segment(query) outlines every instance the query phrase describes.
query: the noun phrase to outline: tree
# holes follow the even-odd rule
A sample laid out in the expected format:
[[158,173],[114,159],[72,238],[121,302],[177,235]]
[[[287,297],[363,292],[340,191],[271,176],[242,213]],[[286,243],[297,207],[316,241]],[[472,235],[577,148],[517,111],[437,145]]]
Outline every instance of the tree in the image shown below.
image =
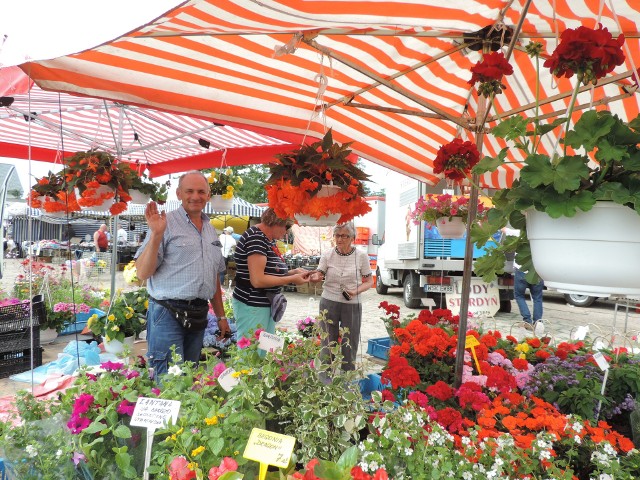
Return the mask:
[[[267,198],[264,186],[269,176],[269,168],[265,165],[247,165],[243,166],[230,167],[234,175],[240,176],[243,181],[243,185],[238,190],[237,195],[243,199],[251,203],[267,203]],[[217,171],[221,168],[210,168],[201,170],[206,176],[212,171]]]

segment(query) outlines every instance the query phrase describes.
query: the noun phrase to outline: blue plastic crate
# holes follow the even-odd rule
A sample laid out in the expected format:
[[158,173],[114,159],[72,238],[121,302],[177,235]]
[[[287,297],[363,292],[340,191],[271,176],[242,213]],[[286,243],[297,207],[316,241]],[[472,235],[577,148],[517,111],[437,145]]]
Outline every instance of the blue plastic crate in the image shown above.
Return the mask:
[[383,338],[369,339],[368,344],[367,352],[368,354],[380,359],[387,360],[389,355],[389,351],[391,344],[390,337],[384,337]]
[[376,391],[381,391],[390,387],[388,384],[383,384],[381,378],[380,374],[374,374],[370,374],[365,378],[360,380],[360,390],[363,398],[368,400],[371,396],[371,392]]
[[58,334],[61,335],[65,335],[79,333],[83,331],[88,321],[88,320],[93,314],[97,314],[99,318],[100,317],[106,314],[101,310],[96,308],[92,308],[88,313],[77,313],[75,322],[68,325]]

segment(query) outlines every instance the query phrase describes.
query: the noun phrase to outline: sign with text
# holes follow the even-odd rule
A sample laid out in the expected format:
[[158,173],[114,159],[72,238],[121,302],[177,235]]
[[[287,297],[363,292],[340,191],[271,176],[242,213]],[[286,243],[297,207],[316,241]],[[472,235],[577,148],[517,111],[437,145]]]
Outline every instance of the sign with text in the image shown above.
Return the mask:
[[264,331],[260,333],[259,339],[258,348],[262,350],[268,351],[279,352],[284,348],[284,338],[274,334]]
[[181,403],[180,401],[155,398],[139,397],[136,403],[130,424],[132,426],[139,426],[151,429],[164,428],[168,423],[169,418],[175,423],[179,413]]
[[[493,316],[498,312],[500,305],[499,290],[494,282],[489,284],[485,283],[480,279],[471,279],[470,292],[468,302],[468,313],[470,313],[475,317],[489,317]],[[447,308],[455,315],[459,314],[462,298],[461,293],[446,294]],[[461,292],[462,288],[462,281],[456,282],[456,292]]]
[[270,431],[254,428],[251,433],[243,455],[247,459],[274,466],[284,468],[288,466],[295,445],[296,439],[293,437],[276,433]]
[[218,377],[218,381],[221,387],[227,392],[231,391],[239,382],[239,380],[236,376],[232,375],[237,372],[231,366],[222,372]]

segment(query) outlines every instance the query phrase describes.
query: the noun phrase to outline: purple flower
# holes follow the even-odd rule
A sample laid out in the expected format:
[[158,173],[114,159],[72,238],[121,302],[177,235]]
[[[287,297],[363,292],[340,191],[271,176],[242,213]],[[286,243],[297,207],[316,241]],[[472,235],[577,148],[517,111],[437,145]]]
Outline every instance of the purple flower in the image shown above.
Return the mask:
[[129,415],[129,416],[133,415],[134,410],[136,404],[134,403],[129,402],[129,401],[125,399],[118,405],[117,409],[117,413],[122,414]]
[[84,417],[77,415],[72,415],[67,425],[67,426],[72,434],[78,434],[89,426],[91,422],[89,418]]
[[76,466],[82,461],[85,461],[86,459],[85,455],[82,453],[78,452],[74,452],[73,457],[73,461]]
[[119,362],[114,362],[108,361],[101,364],[102,368],[108,371],[120,371],[124,366],[124,364]]
[[94,396],[86,393],[82,393],[84,394],[79,395],[74,402],[72,416],[78,416],[87,412],[89,408],[93,403],[95,399]]

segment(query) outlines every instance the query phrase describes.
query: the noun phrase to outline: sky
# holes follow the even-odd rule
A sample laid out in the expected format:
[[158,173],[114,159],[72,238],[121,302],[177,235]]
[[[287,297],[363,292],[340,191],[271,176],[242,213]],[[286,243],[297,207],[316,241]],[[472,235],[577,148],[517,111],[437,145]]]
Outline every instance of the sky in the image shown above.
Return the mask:
[[[15,65],[31,60],[40,60],[78,52],[95,46],[118,37],[153,20],[182,2],[178,0],[34,0],[14,0],[3,2],[0,18],[0,67]],[[42,177],[50,170],[59,171],[60,167],[44,162],[17,160],[0,157],[0,163],[9,163],[15,166],[23,187],[27,191],[36,178]],[[366,170],[376,183],[371,190],[380,190],[384,185],[385,168],[365,161]]]

